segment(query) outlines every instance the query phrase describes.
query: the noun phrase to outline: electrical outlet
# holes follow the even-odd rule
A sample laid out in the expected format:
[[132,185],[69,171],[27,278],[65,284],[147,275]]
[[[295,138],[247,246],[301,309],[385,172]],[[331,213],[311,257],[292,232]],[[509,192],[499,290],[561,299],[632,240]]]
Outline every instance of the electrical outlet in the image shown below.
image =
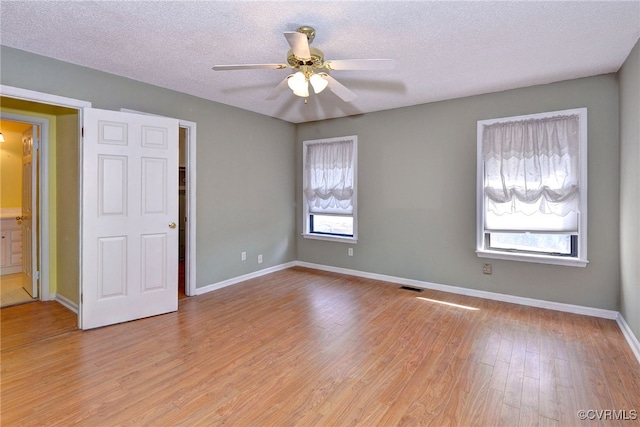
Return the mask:
[[259,254],[258,257],[258,264],[261,264],[263,262],[263,258],[262,254]]
[[348,248],[348,256],[353,256],[353,248]]
[[483,274],[491,275],[492,273],[492,265],[490,264],[483,264],[483,269],[482,267]]
[[246,252],[242,251],[244,252],[241,252],[241,259],[242,261],[246,261]]

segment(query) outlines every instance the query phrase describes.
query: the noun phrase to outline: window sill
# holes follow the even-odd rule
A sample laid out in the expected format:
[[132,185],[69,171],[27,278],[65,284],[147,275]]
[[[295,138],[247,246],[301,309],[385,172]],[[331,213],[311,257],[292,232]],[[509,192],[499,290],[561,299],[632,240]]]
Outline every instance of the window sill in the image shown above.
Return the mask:
[[350,243],[352,244],[357,243],[357,238],[353,237],[347,237],[327,235],[315,234],[307,233],[303,233],[302,236],[307,239],[321,240],[338,242],[345,243]]
[[540,255],[516,253],[485,250],[477,250],[476,252],[478,257],[483,258],[488,258],[506,260],[557,265],[577,267],[586,267],[589,261],[587,260],[575,258],[559,257],[544,255]]

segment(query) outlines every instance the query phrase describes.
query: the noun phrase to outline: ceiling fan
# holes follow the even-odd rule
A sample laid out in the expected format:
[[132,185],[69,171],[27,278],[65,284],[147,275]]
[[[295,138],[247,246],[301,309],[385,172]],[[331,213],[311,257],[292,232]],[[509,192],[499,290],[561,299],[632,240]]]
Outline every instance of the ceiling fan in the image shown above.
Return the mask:
[[329,75],[327,71],[338,70],[395,70],[395,59],[359,59],[325,60],[323,51],[309,46],[315,37],[315,29],[308,26],[303,26],[294,31],[284,32],[285,37],[291,48],[287,54],[287,64],[253,64],[219,65],[213,66],[212,69],[217,71],[259,69],[293,69],[297,71],[289,75],[274,88],[265,99],[271,100],[277,98],[288,85],[295,95],[305,98],[305,104],[309,95],[309,85],[310,83],[316,95],[327,88],[345,102],[349,102],[355,99],[357,95]]

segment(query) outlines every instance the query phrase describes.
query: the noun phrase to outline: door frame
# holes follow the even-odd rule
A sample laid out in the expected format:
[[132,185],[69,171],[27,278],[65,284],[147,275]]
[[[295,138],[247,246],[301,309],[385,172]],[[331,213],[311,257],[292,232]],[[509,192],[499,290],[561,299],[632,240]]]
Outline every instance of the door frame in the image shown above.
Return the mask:
[[[49,148],[49,123],[47,119],[41,119],[46,121],[41,128],[40,160],[39,164],[40,182],[39,210],[40,232],[40,300],[45,301],[53,299],[50,290],[50,221],[49,166],[51,154]],[[0,94],[5,97],[45,104],[59,106],[77,110],[78,114],[78,149],[81,149],[81,129],[83,118],[82,113],[84,107],[91,107],[91,102],[44,93],[16,87],[0,84]],[[54,293],[53,298],[79,315],[77,308],[68,302],[56,298]],[[40,118],[29,116],[24,116],[37,123]],[[9,113],[2,114],[8,117]],[[80,273],[80,264],[77,269]]]
[[186,139],[185,162],[187,174],[185,186],[187,201],[185,208],[186,225],[185,230],[185,294],[188,296],[196,296],[196,209],[196,134],[197,126],[195,122],[188,121],[179,119],[179,128],[186,128]]
[[[49,166],[51,154],[49,144],[49,120],[31,116],[21,116],[29,122],[34,122],[41,125],[40,161],[39,165],[40,183],[39,209],[40,233],[40,300],[45,301],[53,299],[50,290],[50,242],[49,238],[50,232],[50,221]],[[83,108],[92,106],[90,102],[4,85],[0,85],[0,93],[5,97],[45,104],[59,106],[77,110],[78,114],[78,149],[81,149],[81,132]],[[57,298],[54,293],[53,298],[69,309],[77,313],[79,318],[78,308],[71,303]],[[2,113],[2,117],[9,119],[14,114]],[[77,269],[80,273],[80,264]]]

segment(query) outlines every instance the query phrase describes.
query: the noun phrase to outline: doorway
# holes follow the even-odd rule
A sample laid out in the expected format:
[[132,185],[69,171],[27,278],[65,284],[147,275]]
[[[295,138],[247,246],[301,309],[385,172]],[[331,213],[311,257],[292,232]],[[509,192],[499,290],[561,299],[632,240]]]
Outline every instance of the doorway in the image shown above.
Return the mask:
[[39,208],[40,194],[39,175],[40,163],[39,159],[42,125],[43,121],[15,114],[0,116],[0,127],[2,134],[0,165],[1,174],[0,205],[1,236],[0,247],[0,307],[6,307],[36,301],[42,296],[39,279],[41,246],[40,220],[41,214]]
[[[23,265],[32,265],[32,289],[40,301],[56,300],[72,310],[77,300],[77,289],[68,285],[77,277],[77,266],[73,264],[74,256],[77,260],[77,239],[73,236],[78,234],[77,223],[73,219],[78,210],[73,191],[64,191],[73,187],[74,173],[78,170],[77,161],[78,141],[78,109],[54,104],[40,103],[18,98],[9,97],[3,89],[1,119],[34,126],[39,129],[32,152],[36,154],[32,181],[38,183],[31,192],[33,199],[33,238],[22,244],[22,251],[32,254],[31,259],[35,262],[25,263],[26,258],[23,253]],[[59,248],[57,236],[63,236],[68,245]],[[49,171],[52,163],[58,172],[52,175]],[[66,247],[76,251],[68,254]],[[20,214],[14,215],[14,219],[24,215]],[[62,189],[60,193],[55,192],[57,188]],[[62,282],[62,286],[55,285]]]
[[[71,272],[77,279],[70,282],[61,277],[60,258],[78,259],[78,256],[56,255],[61,243],[61,218],[67,217],[59,212],[61,203],[58,202],[58,216],[49,219],[49,212],[56,212],[55,199],[62,193],[79,195],[73,190],[76,186],[60,187],[60,177],[57,176],[58,192],[51,195],[54,207],[50,209],[49,202],[48,185],[42,184],[44,189],[41,193],[39,208],[43,213],[39,231],[43,239],[41,253],[41,300],[55,300],[78,314],[79,289],[76,285],[72,293],[62,294],[60,287],[61,283],[79,283],[77,262],[73,267]],[[83,109],[92,106],[89,102],[7,86],[0,85],[3,113],[18,110],[35,116],[58,115],[61,111],[72,117],[67,122],[67,127],[75,127],[75,136],[69,136],[70,144],[65,145],[74,152],[71,157],[75,157],[71,162],[75,161],[76,167],[71,170],[61,166],[59,160],[67,155],[53,151],[53,155],[58,157],[57,172],[54,176],[65,173],[78,179],[78,153]],[[195,295],[196,278],[195,233],[195,163],[196,123],[180,120],[181,133],[184,132],[185,146],[184,152],[185,164],[184,214],[179,221],[183,222],[185,255],[181,271],[185,286],[185,295]],[[48,148],[45,144],[42,148],[42,165],[39,175],[45,179],[49,176],[49,157]],[[77,253],[79,247],[77,238],[72,238],[70,245],[66,245],[67,240],[65,235],[64,248],[74,247]],[[70,231],[78,235],[81,231],[76,220]],[[71,206],[80,213],[79,203],[71,202],[63,205]],[[49,292],[49,277],[53,280],[51,294]],[[51,255],[52,273],[49,269],[49,255]],[[53,242],[49,243],[48,238],[51,234]],[[43,130],[45,136],[49,133]],[[56,188],[54,183],[50,188]]]
[[178,187],[179,191],[178,200],[178,226],[179,230],[178,249],[178,259],[179,263],[178,274],[178,300],[187,297],[186,290],[185,264],[186,254],[186,164],[186,139],[187,129],[183,127],[179,127],[179,154]]
[[179,194],[178,198],[179,224],[179,300],[188,296],[195,296],[195,194],[195,149],[196,123],[180,120],[179,129],[179,161],[178,182]]

